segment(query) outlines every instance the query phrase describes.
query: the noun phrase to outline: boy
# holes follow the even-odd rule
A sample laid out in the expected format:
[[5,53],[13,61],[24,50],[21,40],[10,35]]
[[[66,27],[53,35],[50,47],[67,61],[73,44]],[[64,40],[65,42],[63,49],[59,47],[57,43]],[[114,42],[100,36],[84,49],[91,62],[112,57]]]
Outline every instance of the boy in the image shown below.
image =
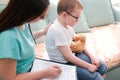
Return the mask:
[[[78,54],[77,52],[76,57],[73,53],[72,55],[72,51],[70,47],[72,41],[75,34],[75,33],[72,27],[73,27],[74,24],[76,24],[76,21],[77,23],[82,11],[82,7],[79,1],[77,0],[60,0],[58,3],[57,9],[58,17],[53,24],[52,24],[47,33],[46,40],[46,48],[49,56],[52,61],[56,61],[68,64],[69,63],[71,64],[76,65],[77,69],[77,74],[78,80],[104,80],[103,76],[107,69],[106,65],[98,59],[91,53],[85,53],[82,52]],[[85,52],[85,50],[83,51]]]

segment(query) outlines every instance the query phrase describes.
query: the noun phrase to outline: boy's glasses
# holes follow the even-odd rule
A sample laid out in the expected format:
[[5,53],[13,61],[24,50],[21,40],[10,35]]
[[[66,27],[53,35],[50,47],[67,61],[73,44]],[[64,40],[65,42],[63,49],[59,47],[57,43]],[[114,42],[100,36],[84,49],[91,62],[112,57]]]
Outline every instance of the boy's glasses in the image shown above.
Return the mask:
[[65,10],[66,13],[76,19],[76,21],[79,21],[79,17],[77,17],[66,11]]

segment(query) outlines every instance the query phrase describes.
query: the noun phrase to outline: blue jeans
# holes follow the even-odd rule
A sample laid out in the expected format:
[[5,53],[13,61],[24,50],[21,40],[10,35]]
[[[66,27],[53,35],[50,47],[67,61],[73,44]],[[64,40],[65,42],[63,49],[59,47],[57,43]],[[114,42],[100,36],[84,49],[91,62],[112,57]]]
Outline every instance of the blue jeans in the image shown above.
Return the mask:
[[[91,72],[86,69],[82,67],[78,67],[77,65],[77,76],[78,80],[103,80],[105,79],[101,76],[105,74],[108,69],[104,62],[102,60],[100,64],[100,65],[97,71],[95,72]],[[76,56],[81,59],[89,63],[91,63],[91,61],[89,57],[84,53],[77,53]]]

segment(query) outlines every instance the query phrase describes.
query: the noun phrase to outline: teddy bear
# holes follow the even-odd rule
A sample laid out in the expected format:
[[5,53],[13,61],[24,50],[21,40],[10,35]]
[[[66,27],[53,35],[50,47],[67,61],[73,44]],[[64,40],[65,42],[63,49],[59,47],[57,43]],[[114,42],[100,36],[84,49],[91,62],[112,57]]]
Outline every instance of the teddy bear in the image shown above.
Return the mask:
[[85,44],[86,42],[86,38],[84,34],[76,34],[73,38],[73,40],[70,47],[73,52],[78,53],[84,51]]

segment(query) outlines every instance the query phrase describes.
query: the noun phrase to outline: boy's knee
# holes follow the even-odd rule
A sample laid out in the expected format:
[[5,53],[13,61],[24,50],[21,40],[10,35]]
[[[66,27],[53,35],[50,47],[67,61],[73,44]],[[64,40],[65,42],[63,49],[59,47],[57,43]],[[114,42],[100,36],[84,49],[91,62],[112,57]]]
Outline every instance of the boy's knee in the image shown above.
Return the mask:
[[104,80],[104,78],[97,72],[93,72],[95,73],[87,73],[83,75],[81,75],[77,74],[78,78],[78,80]]
[[104,62],[102,61],[101,60],[101,64],[99,68],[98,67],[98,72],[102,75],[103,75],[107,72],[108,68]]

